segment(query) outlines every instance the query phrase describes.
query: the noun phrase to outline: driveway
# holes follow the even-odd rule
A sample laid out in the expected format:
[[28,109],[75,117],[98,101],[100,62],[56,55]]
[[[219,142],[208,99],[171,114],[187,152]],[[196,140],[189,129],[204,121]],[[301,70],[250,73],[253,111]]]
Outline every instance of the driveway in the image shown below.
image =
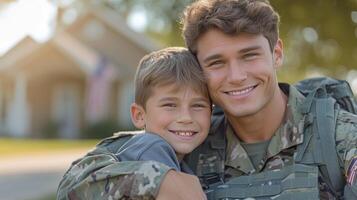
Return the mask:
[[84,155],[87,149],[70,151],[60,152],[56,152],[44,154],[43,153],[34,155],[0,158],[0,200],[34,200],[50,194],[54,194],[55,193],[59,182],[62,176],[69,166],[72,161]]

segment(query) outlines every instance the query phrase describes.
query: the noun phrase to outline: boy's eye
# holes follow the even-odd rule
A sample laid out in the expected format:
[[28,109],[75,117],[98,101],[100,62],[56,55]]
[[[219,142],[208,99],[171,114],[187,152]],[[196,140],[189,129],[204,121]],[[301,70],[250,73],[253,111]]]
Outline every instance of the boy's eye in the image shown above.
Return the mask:
[[162,107],[176,107],[176,104],[172,103],[165,103],[167,104],[163,104]]
[[193,107],[196,108],[206,108],[209,106],[207,104],[203,103],[196,103],[198,104],[193,104]]

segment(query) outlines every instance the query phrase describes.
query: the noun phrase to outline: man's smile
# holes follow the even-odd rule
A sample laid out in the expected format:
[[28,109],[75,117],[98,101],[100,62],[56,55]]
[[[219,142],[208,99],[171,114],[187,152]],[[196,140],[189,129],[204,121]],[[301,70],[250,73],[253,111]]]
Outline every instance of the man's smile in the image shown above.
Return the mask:
[[240,96],[248,94],[258,86],[258,84],[256,85],[250,86],[240,89],[236,90],[226,91],[224,93],[230,96]]

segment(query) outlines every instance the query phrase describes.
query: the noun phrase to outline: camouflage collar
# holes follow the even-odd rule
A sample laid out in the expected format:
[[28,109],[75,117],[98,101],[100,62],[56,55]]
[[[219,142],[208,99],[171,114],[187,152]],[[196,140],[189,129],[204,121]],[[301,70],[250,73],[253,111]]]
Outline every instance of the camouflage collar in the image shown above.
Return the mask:
[[226,120],[227,126],[226,134],[227,140],[227,154],[225,165],[229,166],[241,171],[245,174],[250,174],[256,171],[261,171],[265,164],[268,159],[278,154],[284,150],[302,143],[303,141],[303,131],[304,123],[303,116],[301,112],[302,103],[305,98],[295,87],[284,84],[278,84],[284,92],[289,94],[287,108],[285,117],[285,121],[278,129],[271,139],[270,144],[269,142],[267,153],[264,157],[257,169],[255,169],[246,152],[244,148],[241,146],[239,138],[237,138],[231,126],[230,126]]

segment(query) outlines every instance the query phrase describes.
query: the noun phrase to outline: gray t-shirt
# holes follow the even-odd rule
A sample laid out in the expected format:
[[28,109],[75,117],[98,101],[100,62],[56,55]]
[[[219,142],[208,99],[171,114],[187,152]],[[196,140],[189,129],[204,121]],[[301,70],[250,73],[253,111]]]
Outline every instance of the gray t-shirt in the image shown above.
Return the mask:
[[120,148],[116,154],[117,158],[121,161],[155,161],[160,162],[176,170],[192,174],[192,172],[185,163],[180,163],[178,160],[175,152],[168,142],[158,135],[151,133],[146,132],[141,134],[136,135],[131,138]]

